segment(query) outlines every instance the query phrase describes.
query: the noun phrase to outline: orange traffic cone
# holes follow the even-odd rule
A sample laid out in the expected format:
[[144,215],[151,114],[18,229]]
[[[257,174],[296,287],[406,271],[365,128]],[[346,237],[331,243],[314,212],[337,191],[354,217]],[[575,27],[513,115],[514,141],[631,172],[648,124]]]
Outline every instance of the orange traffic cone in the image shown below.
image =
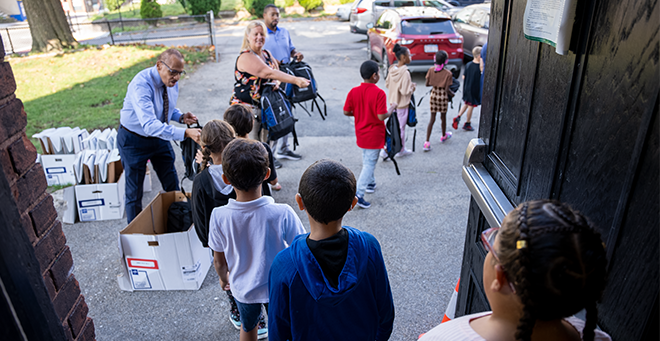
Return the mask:
[[452,320],[453,318],[454,320],[457,301],[458,290],[460,282],[460,277],[459,280],[451,297],[443,318],[441,323],[443,323]]
[[[452,320],[453,318],[454,320],[457,301],[458,290],[460,283],[460,277],[458,281],[454,291],[451,296],[450,301],[447,307],[441,323],[443,323]],[[425,334],[426,333],[423,333],[418,336],[418,339],[422,338]]]

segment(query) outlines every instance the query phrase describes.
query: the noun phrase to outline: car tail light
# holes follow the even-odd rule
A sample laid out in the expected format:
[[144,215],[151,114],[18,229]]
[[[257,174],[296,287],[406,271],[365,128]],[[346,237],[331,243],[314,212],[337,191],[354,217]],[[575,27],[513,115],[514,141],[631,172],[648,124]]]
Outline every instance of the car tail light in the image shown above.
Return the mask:
[[400,40],[400,44],[403,45],[408,45],[413,43],[414,41],[414,39],[406,39],[403,38]]
[[358,14],[366,12],[368,10],[365,8],[358,7],[354,9],[353,8],[353,12],[354,14]]
[[455,44],[459,44],[463,42],[463,39],[461,38],[452,38],[448,39],[450,43]]

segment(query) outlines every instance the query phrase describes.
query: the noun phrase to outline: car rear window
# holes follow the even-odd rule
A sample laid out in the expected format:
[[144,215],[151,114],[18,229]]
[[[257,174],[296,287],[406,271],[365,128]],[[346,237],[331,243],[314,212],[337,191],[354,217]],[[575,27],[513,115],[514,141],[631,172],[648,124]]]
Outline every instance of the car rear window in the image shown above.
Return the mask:
[[427,35],[442,34],[455,33],[455,32],[450,20],[446,19],[439,19],[432,18],[428,19],[413,19],[402,21],[401,26],[401,34],[420,35]]

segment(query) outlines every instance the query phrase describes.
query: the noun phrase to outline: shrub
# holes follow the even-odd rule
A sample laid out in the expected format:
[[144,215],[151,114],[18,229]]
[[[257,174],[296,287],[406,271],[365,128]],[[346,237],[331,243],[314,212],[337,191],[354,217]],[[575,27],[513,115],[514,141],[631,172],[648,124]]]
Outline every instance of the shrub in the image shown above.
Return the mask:
[[355,0],[340,0],[340,3],[343,4],[351,3]]
[[154,0],[142,0],[141,3],[140,12],[141,18],[145,19],[150,18],[158,18],[162,17],[162,11],[159,4]]
[[[242,0],[245,8],[249,13],[255,15],[259,17],[262,17],[265,6],[269,4],[273,4],[273,0]],[[323,0],[318,0],[321,1]]]
[[221,6],[221,0],[187,0],[187,7],[186,9],[188,14],[195,15],[201,15],[205,14],[209,11],[212,10],[215,16],[217,16]]
[[322,4],[324,2],[321,0],[299,0],[299,4],[303,7],[305,8],[305,10],[309,12],[310,11],[316,8]]

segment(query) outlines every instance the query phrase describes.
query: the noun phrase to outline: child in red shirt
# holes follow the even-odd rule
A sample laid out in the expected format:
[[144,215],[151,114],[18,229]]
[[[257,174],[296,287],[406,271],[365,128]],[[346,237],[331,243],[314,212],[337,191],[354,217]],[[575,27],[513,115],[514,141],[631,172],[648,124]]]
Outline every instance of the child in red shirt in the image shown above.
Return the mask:
[[358,199],[358,207],[368,208],[372,205],[364,199],[364,193],[373,193],[376,186],[374,175],[374,170],[378,159],[379,151],[383,148],[385,139],[385,125],[383,121],[389,117],[391,113],[387,109],[385,92],[376,85],[380,78],[378,64],[373,61],[366,61],[361,65],[360,72],[364,82],[351,90],[347,96],[344,108],[344,114],[348,116],[354,116],[357,144],[362,150],[363,166],[357,184],[356,195]]

